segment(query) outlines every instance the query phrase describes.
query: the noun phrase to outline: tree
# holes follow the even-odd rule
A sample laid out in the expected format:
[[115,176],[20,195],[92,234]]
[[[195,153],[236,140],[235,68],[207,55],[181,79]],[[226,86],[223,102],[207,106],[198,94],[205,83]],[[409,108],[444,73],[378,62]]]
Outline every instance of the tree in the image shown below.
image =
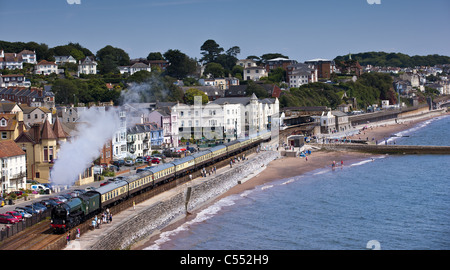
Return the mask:
[[75,101],[75,97],[78,93],[78,90],[73,80],[63,79],[59,79],[54,82],[54,83],[52,87],[52,90],[55,95],[55,99],[56,103],[62,104],[69,104],[74,102]]
[[130,61],[129,55],[122,49],[113,47],[110,45],[108,45],[98,51],[96,55],[97,59],[99,62],[99,67],[100,73],[105,74],[113,72],[117,72],[117,66],[124,66],[129,65]]
[[184,96],[185,103],[191,105],[193,105],[194,104],[195,96],[201,96],[202,98],[202,104],[204,104],[208,103],[209,100],[207,95],[202,91],[196,88],[191,88],[187,90]]
[[182,79],[188,75],[194,74],[196,72],[197,64],[195,60],[190,58],[185,54],[178,50],[174,50],[170,49],[164,55],[165,59],[171,64],[166,68],[167,74],[172,77],[179,79]]
[[276,58],[285,58],[289,59],[290,58],[282,54],[278,53],[268,53],[266,54],[265,54],[260,57],[262,64],[264,64],[269,60]]
[[148,56],[147,55],[147,60],[151,61],[152,60],[164,60],[164,58],[160,52],[150,52]]
[[212,62],[206,65],[204,72],[204,74],[209,75],[210,75],[214,78],[219,78],[224,76],[224,73],[225,71],[221,64]]
[[205,41],[201,48],[200,48],[202,52],[200,53],[204,56],[199,60],[205,63],[207,63],[214,62],[217,58],[224,50],[224,49],[217,44],[214,40],[208,39],[210,40]]

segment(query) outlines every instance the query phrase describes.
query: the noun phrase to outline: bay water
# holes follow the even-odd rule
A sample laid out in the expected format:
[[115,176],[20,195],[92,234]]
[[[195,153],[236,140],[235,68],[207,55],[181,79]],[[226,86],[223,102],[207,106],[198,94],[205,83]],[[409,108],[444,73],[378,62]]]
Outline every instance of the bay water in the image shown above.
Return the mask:
[[[144,249],[195,250],[352,250],[373,249],[396,250],[444,250],[450,248],[450,155],[384,155],[371,158],[333,170],[325,168],[287,179],[280,179],[240,194],[229,196],[200,211],[194,219],[183,224],[175,230],[162,233],[157,241]],[[398,137],[389,139],[388,143],[411,145],[450,145],[450,116],[442,116],[419,124],[408,130],[398,133]]]

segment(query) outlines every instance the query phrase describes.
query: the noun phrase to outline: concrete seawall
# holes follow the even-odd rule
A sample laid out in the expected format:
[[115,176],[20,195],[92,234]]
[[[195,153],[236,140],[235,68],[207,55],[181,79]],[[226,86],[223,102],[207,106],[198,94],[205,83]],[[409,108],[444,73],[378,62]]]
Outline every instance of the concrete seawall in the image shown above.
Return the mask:
[[369,153],[378,154],[437,154],[441,155],[450,154],[450,146],[434,146],[396,145],[375,145],[353,144],[307,144],[313,146],[320,148],[324,150],[333,151],[353,151]]
[[160,230],[176,219],[185,216],[187,211],[192,211],[204,205],[218,196],[224,193],[248,176],[259,170],[273,160],[279,157],[278,152],[268,151],[264,151],[257,154],[252,155],[251,159],[244,162],[235,163],[232,168],[226,167],[220,169],[214,177],[198,178],[157,196],[143,203],[139,204],[139,209],[123,211],[127,218],[121,218],[116,221],[113,219],[114,226],[110,226],[101,232],[97,232],[97,235],[84,242],[80,247],[81,249],[104,250],[124,249],[143,238],[158,230]]

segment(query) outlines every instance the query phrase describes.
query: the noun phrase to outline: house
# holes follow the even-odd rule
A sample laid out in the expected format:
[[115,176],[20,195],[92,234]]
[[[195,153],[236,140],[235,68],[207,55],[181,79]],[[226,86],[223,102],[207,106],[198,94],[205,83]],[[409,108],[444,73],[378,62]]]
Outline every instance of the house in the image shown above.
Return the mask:
[[63,129],[61,122],[58,117],[53,125],[47,120],[42,123],[36,123],[32,125],[30,129],[21,133],[14,141],[26,152],[27,171],[27,179],[35,180],[41,183],[48,183],[50,179],[50,171],[53,166],[54,162],[58,158],[58,153],[63,142],[67,141],[69,136]]
[[53,123],[52,115],[52,111],[44,107],[32,107],[25,105],[21,105],[18,106],[20,106],[23,112],[23,117],[25,125],[30,126],[31,126],[36,123],[42,123],[47,120],[51,123]]
[[75,58],[70,55],[68,56],[54,56],[55,60],[55,63],[58,65],[62,65],[66,63],[70,63],[77,64],[77,62]]
[[317,82],[317,70],[311,68],[307,65],[302,63],[297,63],[287,66],[287,75],[288,83],[290,88],[296,87],[300,87],[302,85],[310,83]]
[[259,66],[252,66],[250,67],[245,67],[243,73],[243,79],[246,80],[259,81],[262,77],[266,77],[268,76],[268,72],[266,69],[266,68]]
[[129,73],[127,74],[132,75],[137,72],[145,70],[146,71],[151,72],[151,66],[143,63],[138,62],[130,66],[123,66],[119,67],[120,74]]
[[336,68],[335,63],[333,60],[323,59],[313,59],[304,62],[308,67],[313,69],[317,71],[317,78],[324,79],[330,79],[332,73],[336,73]]
[[237,61],[236,65],[238,65],[244,68],[249,67],[255,67],[257,66],[257,62],[251,59],[242,59]]
[[152,60],[148,61],[151,68],[155,68],[155,67],[160,69],[164,72],[169,65],[169,62],[165,60]]
[[26,79],[24,75],[20,74],[16,74],[2,75],[0,73],[0,87],[29,87],[32,85],[31,84],[30,80]]
[[82,60],[79,61],[77,76],[80,76],[80,74],[97,74],[97,63],[94,59],[93,57],[88,57],[90,56],[86,57]]
[[22,62],[25,63],[36,64],[37,62],[36,51],[24,50],[20,52],[19,55],[22,59]]
[[58,67],[55,62],[51,62],[46,60],[41,60],[36,66],[35,64],[34,74],[49,75],[52,73],[58,74]]
[[170,107],[161,107],[151,112],[148,116],[149,122],[156,123],[160,127],[162,127],[163,133],[163,147],[178,147],[178,127],[177,114],[173,113]]
[[340,111],[326,111],[328,112],[323,112],[319,119],[320,119],[320,121],[321,133],[328,134],[343,132],[343,133],[351,131],[352,129],[351,123],[348,120],[348,116],[347,114]]
[[23,60],[20,54],[14,53],[5,53],[4,50],[0,50],[0,69],[11,69],[9,70],[16,69],[23,69]]
[[287,67],[290,65],[296,64],[298,62],[295,60],[291,60],[287,58],[279,57],[280,58],[276,58],[269,60],[267,60],[265,68],[268,74],[271,70],[278,68],[281,68],[285,70],[287,70]]
[[0,195],[21,189],[26,189],[26,153],[12,140],[0,140],[0,162],[1,166],[0,175]]
[[0,113],[0,141],[7,140],[13,140],[17,138],[23,130],[23,120],[21,112],[22,111],[15,113]]
[[135,157],[140,157],[152,154],[151,153],[151,129],[150,125],[139,124],[132,127],[127,128],[127,151]]

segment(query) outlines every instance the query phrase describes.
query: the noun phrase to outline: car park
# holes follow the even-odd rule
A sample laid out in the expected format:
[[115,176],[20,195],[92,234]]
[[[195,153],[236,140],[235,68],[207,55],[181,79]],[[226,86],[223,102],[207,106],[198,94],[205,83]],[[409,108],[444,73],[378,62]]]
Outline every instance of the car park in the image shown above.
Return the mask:
[[0,214],[0,223],[12,224],[17,223],[20,221],[19,219],[13,216],[6,214]]

